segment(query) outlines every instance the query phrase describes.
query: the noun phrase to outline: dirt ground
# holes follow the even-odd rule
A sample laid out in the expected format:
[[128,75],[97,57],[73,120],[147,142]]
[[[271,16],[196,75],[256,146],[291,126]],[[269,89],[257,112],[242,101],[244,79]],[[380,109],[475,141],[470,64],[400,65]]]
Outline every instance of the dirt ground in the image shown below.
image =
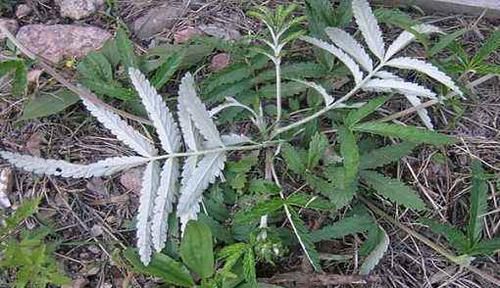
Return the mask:
[[[155,281],[130,273],[116,264],[114,255],[120,247],[125,247],[134,242],[133,217],[138,205],[138,196],[129,182],[126,189],[119,176],[86,180],[65,179],[54,177],[38,177],[16,170],[14,188],[9,197],[14,202],[26,197],[43,196],[43,202],[40,212],[41,219],[25,224],[35,226],[37,221],[50,221],[57,233],[65,242],[57,252],[58,259],[73,279],[86,279],[89,287],[122,287],[128,283],[133,287],[155,287]],[[465,75],[463,81],[472,85],[473,96],[461,101],[462,113],[450,107],[439,105],[430,110],[439,130],[459,137],[460,142],[440,151],[433,148],[422,148],[417,155],[400,162],[397,173],[414,186],[433,208],[425,215],[460,225],[466,221],[467,207],[463,197],[469,186],[469,172],[467,168],[471,158],[479,159],[490,172],[500,176],[500,80],[498,76],[479,78],[473,75]],[[63,113],[39,120],[16,122],[26,100],[13,97],[3,88],[0,98],[0,147],[50,158],[64,158],[76,162],[86,162],[127,153],[123,145],[89,117],[82,120],[79,104]],[[476,274],[452,264],[416,239],[386,221],[380,220],[391,240],[390,248],[381,262],[373,272],[381,280],[365,287],[495,287],[491,283]],[[176,32],[186,27],[210,23],[219,23],[233,27],[244,35],[261,28],[244,13],[255,4],[245,1],[192,1],[193,5],[184,18],[177,20],[173,28],[154,36],[157,42],[171,42]],[[413,10],[415,17],[424,22],[431,22],[446,31],[469,28],[463,39],[468,52],[476,51],[484,40],[500,22],[475,16],[455,15],[421,15]],[[61,19],[51,0],[26,1],[35,8],[31,15],[19,21],[21,26],[30,23],[68,23],[69,19]],[[128,0],[117,2],[117,11],[125,23],[130,23],[163,2],[151,0]],[[500,178],[489,180],[492,193],[489,210],[497,211],[486,217],[487,235],[500,235]],[[406,210],[395,210],[387,205],[384,210],[405,225],[445,245],[443,241],[415,222],[420,215]],[[473,263],[476,268],[500,278],[499,254],[493,257],[482,257]],[[104,12],[77,22],[94,25],[112,31],[113,24]],[[332,262],[328,269],[330,273],[349,274],[357,268],[357,261],[342,263]],[[293,271],[302,269],[296,260],[300,253],[290,253],[290,259],[280,265]],[[39,87],[61,86],[44,73],[38,82]],[[138,50],[146,49],[152,42],[134,39]],[[413,45],[407,54],[423,55],[421,46]],[[411,115],[398,120],[406,123],[418,123],[418,118]],[[407,106],[396,101],[390,105],[398,112]],[[353,243],[340,243],[345,247],[357,247],[356,239],[348,239]],[[490,61],[500,65],[500,53],[497,52]],[[258,276],[267,277],[266,268],[261,266]],[[434,161],[439,155],[447,155],[442,162]],[[385,31],[395,36],[400,30],[396,29]],[[71,69],[60,67],[68,75],[72,75]],[[271,5],[288,1],[272,1]]]

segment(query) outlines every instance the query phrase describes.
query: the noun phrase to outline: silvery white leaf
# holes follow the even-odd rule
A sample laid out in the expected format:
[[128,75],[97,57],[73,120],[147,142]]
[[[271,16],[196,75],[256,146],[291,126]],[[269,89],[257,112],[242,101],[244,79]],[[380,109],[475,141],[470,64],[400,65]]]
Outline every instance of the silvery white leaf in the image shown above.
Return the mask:
[[[408,31],[403,31],[389,47],[387,50],[385,57],[385,60],[388,60],[408,45],[415,40],[415,35]],[[442,31],[436,26],[425,24],[420,24],[412,27],[413,30],[417,33],[423,34],[438,33]]]
[[351,72],[353,76],[356,83],[358,83],[363,79],[363,74],[360,70],[359,66],[355,63],[353,59],[341,50],[334,45],[312,37],[306,36],[302,36],[300,39],[325,50],[329,52],[342,61]]
[[408,93],[432,99],[437,99],[436,94],[430,90],[424,87],[414,83],[395,80],[389,79],[371,79],[363,85],[362,89],[367,91],[384,92],[396,91],[402,94]]
[[373,63],[370,57],[366,52],[359,42],[354,39],[350,34],[338,28],[329,27],[324,30],[334,44],[343,50],[354,58],[366,71],[371,72],[373,69]]
[[86,165],[79,164],[75,164],[62,160],[46,159],[4,151],[0,151],[0,156],[16,167],[38,174],[50,175],[77,178],[85,178],[103,176],[107,176],[125,169],[127,169],[141,165],[147,162],[147,158],[137,156],[123,157],[116,157],[110,158]]
[[[433,126],[431,118],[429,116],[428,112],[425,108],[417,109],[417,113],[426,127],[431,130],[433,130]],[[405,81],[403,79],[396,75],[390,72],[384,71],[379,71],[373,76],[383,79],[389,79],[401,81]],[[404,95],[407,99],[412,105],[414,107],[416,107],[422,103],[419,98],[415,94],[409,93],[404,93]]]
[[138,210],[136,228],[137,245],[141,261],[144,265],[148,265],[151,259],[152,250],[151,231],[151,223],[150,219],[153,209],[153,197],[158,189],[160,177],[159,164],[155,161],[150,161],[146,168],[143,175],[142,186],[140,198],[140,202]]
[[244,135],[242,135],[231,133],[232,134],[222,135],[221,138],[225,146],[232,146],[251,142],[251,139]]
[[[431,118],[429,116],[428,112],[425,108],[421,108],[417,110],[417,113],[424,124],[428,129],[432,130],[434,129]],[[410,93],[403,94],[412,105],[414,107],[416,107],[422,104],[422,103],[419,98],[415,95]]]
[[375,77],[382,79],[391,79],[395,80],[404,81],[402,78],[395,74],[387,71],[382,70],[375,73],[374,76]]
[[358,26],[368,46],[374,55],[378,58],[382,60],[384,59],[385,50],[384,46],[384,42],[382,37],[382,33],[375,17],[369,4],[366,0],[352,0],[352,8],[355,19]]
[[380,233],[382,233],[380,241],[375,247],[369,254],[361,266],[358,274],[364,275],[368,275],[380,261],[382,259],[388,248],[390,243],[390,239],[384,229],[379,225]]
[[[192,216],[195,210],[196,214],[199,210],[199,202],[203,192],[209,185],[209,184],[214,182],[216,178],[221,175],[226,160],[226,156],[224,152],[220,152],[218,153],[212,153],[204,155],[189,178],[181,188],[180,192],[180,196],[177,207],[177,213],[181,220],[182,221]],[[186,224],[181,222],[182,225]]]
[[137,91],[148,114],[158,134],[163,150],[169,153],[174,153],[178,151],[180,147],[180,137],[178,128],[171,113],[162,98],[157,92],[156,90],[139,70],[134,68],[129,68],[129,73],[131,81]]
[[146,157],[151,157],[155,155],[157,151],[151,143],[145,137],[130,126],[123,120],[119,116],[108,110],[97,106],[88,100],[82,99],[84,104],[94,117],[108,129],[121,141],[127,145],[140,155]]
[[158,253],[164,248],[167,235],[168,223],[167,223],[169,214],[173,211],[173,203],[175,199],[176,189],[176,183],[179,175],[178,158],[168,158],[165,162],[162,168],[159,187],[158,187],[154,204],[151,228],[153,246]]
[[142,165],[150,160],[147,158],[136,156],[121,156],[119,157],[113,157],[104,159],[97,162],[93,163],[87,165],[88,168],[87,175],[83,177],[109,176],[118,172],[135,167]]
[[446,86],[458,94],[458,95],[463,96],[463,94],[450,77],[431,64],[424,61],[412,58],[406,57],[401,57],[390,60],[385,64],[389,66],[401,69],[409,69],[418,71],[425,74]]
[[5,168],[1,170],[0,175],[0,209],[5,209],[11,207],[11,203],[7,194],[10,192],[10,188],[12,183],[12,170],[9,168]]
[[180,84],[178,101],[184,105],[196,127],[206,140],[218,146],[223,146],[223,144],[218,131],[205,106],[198,97],[195,88],[194,79],[190,73],[186,73],[182,79]]
[[334,102],[334,98],[330,95],[329,95],[325,88],[318,84],[314,82],[306,81],[298,79],[290,79],[293,81],[297,82],[314,89],[324,98],[325,106],[327,106]]
[[190,117],[189,113],[181,100],[178,103],[178,116],[179,122],[183,136],[184,142],[187,147],[187,151],[198,151],[201,144],[201,138],[198,131]]

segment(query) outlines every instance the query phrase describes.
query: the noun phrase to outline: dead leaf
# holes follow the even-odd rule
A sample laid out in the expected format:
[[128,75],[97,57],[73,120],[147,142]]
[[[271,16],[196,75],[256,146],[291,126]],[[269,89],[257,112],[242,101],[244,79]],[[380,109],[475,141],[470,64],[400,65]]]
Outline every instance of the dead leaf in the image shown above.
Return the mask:
[[144,169],[143,167],[139,167],[141,168],[137,168],[131,169],[121,175],[120,179],[120,183],[129,191],[133,192],[134,193],[139,193],[141,189],[142,185],[142,177]]
[[223,69],[227,67],[230,63],[230,55],[227,53],[219,53],[212,57],[210,67],[212,71],[218,71]]
[[30,154],[34,156],[41,157],[41,145],[44,140],[41,132],[34,132],[36,133],[32,134],[28,140],[25,145],[25,150]]
[[177,31],[174,35],[174,42],[180,44],[187,42],[193,38],[193,37],[201,35],[202,33],[201,31],[194,27],[189,26],[179,31]]

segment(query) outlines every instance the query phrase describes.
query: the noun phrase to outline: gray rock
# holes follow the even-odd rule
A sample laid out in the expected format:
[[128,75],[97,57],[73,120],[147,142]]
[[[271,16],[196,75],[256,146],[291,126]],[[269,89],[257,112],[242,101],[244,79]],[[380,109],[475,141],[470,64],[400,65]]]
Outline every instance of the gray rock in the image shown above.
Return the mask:
[[28,16],[32,12],[32,8],[29,5],[25,4],[19,4],[16,8],[15,14],[18,19]]
[[[17,32],[18,28],[18,23],[16,20],[12,19],[4,18],[0,18],[0,25],[2,25],[6,27],[12,34],[15,34]],[[0,40],[2,40],[6,38],[6,34],[5,36],[4,33],[0,32]]]
[[197,28],[207,35],[226,40],[236,40],[241,38],[241,35],[239,31],[229,26],[225,26],[217,24],[210,24],[206,25],[201,25]]
[[98,9],[104,5],[104,0],[58,0],[58,4],[60,8],[60,12],[61,16],[66,17],[77,20],[87,17],[95,13]]
[[132,25],[132,29],[137,37],[141,39],[148,39],[161,32],[172,28],[178,20],[182,18],[185,14],[187,10],[179,6],[167,5],[163,5],[159,7],[154,7],[150,10],[143,16],[135,20]]
[[42,56],[47,59],[55,63],[59,62],[66,57],[70,57],[81,58],[91,51],[99,49],[112,35],[101,28],[93,27],[87,27],[76,25],[44,25],[36,24],[34,25],[27,25],[20,28],[17,34],[18,41],[31,51]]

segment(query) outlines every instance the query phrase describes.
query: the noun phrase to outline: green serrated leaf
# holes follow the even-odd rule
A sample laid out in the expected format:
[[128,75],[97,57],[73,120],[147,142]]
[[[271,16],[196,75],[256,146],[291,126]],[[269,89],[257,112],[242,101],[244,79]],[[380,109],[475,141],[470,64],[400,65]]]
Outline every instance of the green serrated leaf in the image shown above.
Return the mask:
[[431,47],[428,52],[429,57],[433,57],[447,47],[458,38],[462,36],[466,31],[467,33],[467,29],[461,29],[449,34],[441,37],[438,42]]
[[472,163],[472,185],[470,193],[470,198],[469,219],[467,229],[467,234],[469,241],[469,246],[471,247],[481,239],[483,230],[483,216],[480,216],[487,212],[487,198],[488,186],[485,179],[485,175],[482,166],[481,162],[478,160],[474,160]]
[[14,73],[13,77],[12,90],[12,94],[16,96],[24,96],[26,92],[28,84],[27,75],[27,69],[26,64],[22,61],[18,61]]
[[332,184],[330,195],[328,197],[332,202],[338,209],[343,207],[348,204],[352,200],[355,195],[357,191],[357,181],[352,181],[353,179],[346,178],[345,173],[345,167],[328,167],[325,172],[329,179]]
[[133,43],[129,38],[127,33],[124,28],[121,26],[117,28],[115,39],[116,43],[116,47],[120,56],[121,62],[127,69],[131,67],[138,67],[137,63],[138,63],[136,56],[134,52],[134,47]]
[[194,287],[194,282],[188,270],[183,265],[164,254],[158,253],[154,254],[148,266],[143,265],[136,250],[129,248],[124,251],[123,255],[130,263],[135,271],[153,276],[158,277],[168,283],[184,287]]
[[109,82],[113,81],[113,69],[110,63],[107,59],[102,53],[98,52],[90,52],[77,66],[77,70],[80,78],[96,79],[96,78],[104,82]]
[[303,193],[297,193],[288,197],[285,202],[289,205],[292,206],[297,206],[301,208],[305,208],[317,210],[329,210],[335,207],[330,202],[320,198],[320,197],[315,196],[311,196]]
[[286,143],[282,145],[281,149],[281,153],[286,163],[288,168],[289,168],[295,173],[300,175],[301,174],[305,171],[305,163],[304,159],[301,154],[302,154],[289,144],[287,143]]
[[15,59],[17,60],[9,60],[0,62],[0,77],[2,77],[9,73],[13,73],[12,78],[12,94],[16,96],[22,96],[26,93],[27,85],[27,70],[25,62],[22,60]]
[[118,99],[125,101],[132,100],[136,99],[136,92],[132,90],[127,88],[123,88],[119,82],[108,83],[104,82],[98,79],[85,78],[80,80],[80,82],[95,93],[99,95],[103,95]]
[[330,225],[324,227],[318,230],[311,232],[311,238],[313,242],[318,242],[322,241],[335,239],[339,239],[351,234],[361,233],[367,231],[373,223],[372,219],[366,215],[355,215],[348,217],[346,217]]
[[376,245],[367,256],[364,261],[359,270],[359,274],[364,275],[368,275],[375,267],[380,261],[383,257],[389,246],[390,240],[387,234],[383,228],[379,225],[377,236],[375,240]]
[[470,256],[477,255],[491,255],[496,252],[500,250],[500,237],[496,237],[496,238],[485,240],[483,240],[478,243],[471,249],[467,251],[467,254],[472,255]]
[[374,14],[377,19],[380,23],[391,24],[406,30],[419,23],[414,20],[407,14],[398,9],[379,8],[379,9],[374,10]]
[[359,169],[371,169],[381,167],[393,162],[398,161],[403,157],[411,153],[414,148],[418,146],[417,144],[409,142],[404,142],[396,144],[387,146],[373,150],[368,153],[362,155]]
[[293,209],[289,207],[288,210],[290,214],[290,221],[296,237],[299,242],[304,253],[309,261],[313,267],[315,271],[321,271],[321,267],[319,259],[319,255],[316,249],[312,240],[309,232],[305,226],[298,213]]
[[347,115],[344,122],[346,126],[351,128],[360,121],[364,119],[366,117],[374,112],[387,101],[390,97],[388,96],[382,96],[371,100],[360,108],[353,110]]
[[482,65],[477,65],[474,69],[477,73],[485,75],[487,74],[491,74],[500,75],[500,65],[490,64],[480,64]]
[[211,217],[203,213],[200,213],[198,217],[198,221],[209,227],[214,237],[218,240],[228,244],[234,242],[231,233],[221,224]]
[[311,170],[312,169],[316,167],[323,156],[324,153],[329,144],[328,140],[324,134],[318,132],[312,137],[310,142],[309,144],[308,155],[307,168]]
[[382,195],[383,197],[395,202],[400,205],[417,210],[423,210],[427,207],[423,201],[414,190],[407,186],[402,182],[396,179],[387,177],[374,171],[364,170],[360,171],[360,175],[364,182],[371,187],[376,190],[378,194]]
[[481,45],[479,50],[476,54],[472,59],[471,62],[471,66],[474,67],[481,64],[489,55],[500,48],[500,30],[498,29],[494,31],[486,41],[486,42]]
[[[298,83],[294,81],[290,81],[286,82],[286,81],[281,83],[282,87],[282,92],[281,96],[285,98],[300,94],[308,90],[308,87],[300,83]],[[276,86],[273,82],[273,84],[264,85],[259,89],[258,94],[260,97],[269,99],[272,98],[276,97]]]
[[274,198],[276,199],[267,200],[264,202],[260,202],[248,210],[244,211],[239,211],[235,216],[235,221],[238,223],[248,223],[255,220],[259,219],[262,215],[270,214],[282,209],[284,202],[285,201],[279,198]]
[[253,194],[268,195],[277,194],[279,193],[281,189],[273,182],[268,180],[260,179],[252,179],[249,184],[248,191]]
[[9,231],[13,229],[23,221],[27,218],[35,214],[36,213],[40,202],[40,198],[34,198],[32,199],[27,199],[21,203],[14,213],[5,219],[5,225],[0,226],[0,236],[6,235]]
[[404,126],[400,125],[377,122],[364,122],[366,123],[357,124],[352,128],[356,131],[365,132],[379,135],[383,136],[400,138],[404,140],[416,143],[423,143],[435,145],[442,145],[451,144],[455,142],[455,138],[426,129],[422,129],[411,126]]
[[248,247],[245,252],[243,258],[243,271],[244,275],[243,275],[246,281],[249,285],[252,285],[249,287],[257,287],[256,267],[255,256],[252,248]]
[[246,64],[234,64],[217,73],[214,74],[205,80],[206,85],[204,85],[204,92],[208,94],[220,86],[238,82],[244,79],[250,78],[252,75],[252,69]]
[[355,137],[352,131],[345,127],[340,127],[338,131],[338,135],[340,143],[340,153],[343,158],[344,176],[345,185],[350,185],[349,183],[355,182],[357,178],[359,163],[359,152]]
[[64,89],[51,93],[42,93],[29,100],[25,105],[23,109],[23,115],[18,119],[22,121],[52,115],[60,112],[64,110],[68,107],[76,103],[80,100],[79,96],[68,90]]
[[468,245],[468,241],[466,236],[463,232],[452,226],[448,224],[443,224],[431,219],[426,219],[424,218],[419,220],[421,223],[428,226],[434,233],[442,235],[446,238],[451,246],[461,253],[464,253]]
[[167,58],[163,64],[155,71],[151,79],[152,85],[159,91],[172,77],[178,69],[182,62],[184,57],[182,53],[178,52],[173,54]]
[[200,62],[213,52],[214,46],[208,43],[198,43],[200,44],[179,45],[167,44],[155,47],[147,51],[147,53],[141,57],[141,70],[145,73],[149,73],[159,68],[166,60],[169,57],[174,53],[180,53],[184,55],[182,62],[177,69],[186,69]]
[[203,223],[191,220],[186,226],[180,247],[180,254],[184,264],[191,270],[197,273],[200,277],[205,279],[211,277],[214,272],[214,264],[213,243],[212,234],[209,227]]

